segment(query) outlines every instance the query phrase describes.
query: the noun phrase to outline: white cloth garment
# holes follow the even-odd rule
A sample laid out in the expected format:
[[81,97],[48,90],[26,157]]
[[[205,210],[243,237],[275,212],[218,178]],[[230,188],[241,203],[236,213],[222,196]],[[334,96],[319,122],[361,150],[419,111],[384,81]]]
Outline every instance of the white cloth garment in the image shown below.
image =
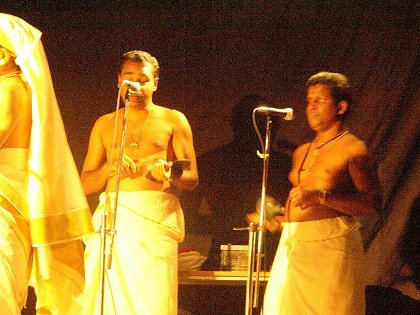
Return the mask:
[[264,297],[263,315],[361,315],[365,313],[365,287],[363,281],[363,244],[359,229],[360,224],[353,218],[343,216],[334,218],[310,221],[284,223],[282,234]]
[[20,311],[24,305],[26,300],[28,283],[30,272],[31,246],[29,235],[29,227],[23,213],[26,205],[23,198],[26,193],[27,171],[27,149],[9,148],[0,150],[0,259],[0,309],[2,314],[15,315],[21,315]]
[[[111,268],[106,270],[105,281],[104,308],[104,314],[109,315],[123,314],[128,315],[146,314],[155,315],[177,315],[177,292],[178,288],[177,259],[178,242],[182,241],[184,236],[184,219],[182,210],[179,202],[175,195],[157,191],[137,191],[131,192],[119,191],[116,221],[116,232],[113,243]],[[95,237],[85,240],[86,247],[85,252],[86,288],[84,314],[98,314],[100,297],[100,247],[100,234]],[[105,207],[109,211],[114,203],[115,193],[108,193],[109,199],[107,204],[107,193],[102,193],[100,197],[100,203],[93,217],[94,226],[99,231]]]

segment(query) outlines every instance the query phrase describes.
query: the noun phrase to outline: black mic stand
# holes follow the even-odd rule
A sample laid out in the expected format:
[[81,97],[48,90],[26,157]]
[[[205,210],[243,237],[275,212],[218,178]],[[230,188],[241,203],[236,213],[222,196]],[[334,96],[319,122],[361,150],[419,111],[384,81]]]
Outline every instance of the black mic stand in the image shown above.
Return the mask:
[[[106,269],[110,270],[112,263],[112,253],[115,233],[117,233],[115,226],[117,215],[119,188],[121,177],[121,170],[124,151],[127,125],[127,121],[129,106],[129,95],[131,94],[130,89],[127,89],[122,127],[121,140],[117,167],[114,202],[113,207],[111,204],[109,187],[108,186],[114,161],[114,153],[116,145],[116,141],[118,128],[118,121],[120,100],[121,86],[119,92],[114,124],[114,131],[110,156],[106,194],[106,200],[104,210],[102,216],[100,232],[101,237],[100,260],[100,307],[99,314],[103,315],[104,313],[105,283]],[[111,215],[111,219],[109,222],[108,215],[109,217],[108,211]]]
[[[266,192],[268,177],[269,153],[271,138],[271,124],[272,122],[268,113],[267,112],[266,123],[266,133],[265,142],[262,153],[258,152],[258,154],[263,160],[263,169],[262,182],[259,225],[255,223],[251,222],[248,229],[249,233],[248,263],[248,267],[246,289],[246,298],[245,315],[250,315],[253,313],[253,309],[258,307],[259,297],[260,277],[262,257],[263,257],[262,253],[265,233],[264,223],[266,219]],[[255,109],[253,113],[254,125],[257,128],[255,121]]]

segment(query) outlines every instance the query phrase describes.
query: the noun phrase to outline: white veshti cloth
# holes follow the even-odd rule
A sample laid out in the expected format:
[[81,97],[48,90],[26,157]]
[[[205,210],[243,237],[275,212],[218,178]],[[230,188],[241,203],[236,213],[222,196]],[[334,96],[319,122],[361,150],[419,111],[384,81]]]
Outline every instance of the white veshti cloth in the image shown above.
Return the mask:
[[29,236],[29,227],[26,220],[16,208],[25,207],[27,203],[23,203],[23,197],[26,191],[27,175],[27,149],[10,149],[0,149],[0,260],[0,301],[0,309],[2,314],[18,315],[25,303],[27,294],[27,288],[30,272],[31,246]]
[[[104,314],[111,315],[117,314],[132,315],[142,314],[159,315],[172,315],[177,314],[177,291],[178,287],[177,268],[177,255],[178,243],[184,238],[184,219],[182,210],[179,202],[175,195],[157,191],[137,191],[131,192],[119,191],[116,224],[116,231],[113,248],[111,269],[106,270],[104,305]],[[86,246],[85,253],[86,287],[84,314],[95,315],[98,309],[100,274],[100,235],[85,241]],[[94,226],[99,230],[106,201],[106,193],[102,193],[100,197],[100,203],[93,217]],[[110,193],[112,197],[116,194]]]
[[365,313],[365,289],[362,272],[363,268],[363,244],[359,229],[360,225],[355,219],[343,216],[334,218],[311,221],[285,223],[283,229],[280,242],[270,275],[264,299],[264,315],[305,315],[309,314],[328,315],[360,315]]

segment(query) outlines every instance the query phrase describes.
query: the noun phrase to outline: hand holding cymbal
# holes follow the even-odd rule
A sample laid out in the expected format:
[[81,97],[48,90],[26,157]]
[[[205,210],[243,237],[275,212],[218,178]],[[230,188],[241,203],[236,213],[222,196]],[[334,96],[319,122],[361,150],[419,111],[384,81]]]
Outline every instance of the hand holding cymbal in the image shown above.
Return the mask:
[[[284,216],[284,212],[285,210],[283,206],[273,197],[269,195],[266,195],[265,202],[265,210],[266,218],[268,221],[272,219],[277,216]],[[258,215],[259,215],[261,208],[261,198],[259,198],[256,203],[256,211]]]
[[182,176],[184,170],[189,168],[191,161],[186,159],[181,159],[167,162],[167,161],[161,159],[155,163],[154,163],[150,171],[146,176],[148,178],[154,180],[161,181],[165,181],[170,179],[174,179],[178,178]]
[[[264,223],[264,227],[268,229],[271,232],[281,231],[282,227],[281,224],[284,220],[284,209],[281,205],[276,199],[271,196],[267,195],[266,198],[266,205],[265,209],[266,213],[266,219]],[[260,197],[256,203],[256,212],[247,214],[246,217],[249,222],[260,223],[261,198]]]

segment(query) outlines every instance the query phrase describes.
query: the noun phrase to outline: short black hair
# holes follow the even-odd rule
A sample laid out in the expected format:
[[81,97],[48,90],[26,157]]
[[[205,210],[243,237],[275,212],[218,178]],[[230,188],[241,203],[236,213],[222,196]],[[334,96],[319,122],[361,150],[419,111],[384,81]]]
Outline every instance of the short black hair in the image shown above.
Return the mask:
[[154,68],[154,78],[159,78],[160,70],[159,64],[156,58],[149,53],[144,51],[138,50],[135,50],[124,53],[120,61],[119,73],[121,73],[122,68],[125,62],[129,60],[132,61],[143,63],[147,63],[151,64]]
[[319,72],[308,79],[306,83],[306,87],[308,87],[317,84],[322,84],[326,85],[330,87],[332,96],[336,102],[346,101],[350,104],[352,101],[352,97],[351,86],[347,77],[341,73],[325,72]]
[[352,96],[352,87],[349,82],[349,80],[344,74],[338,73],[323,71],[311,76],[306,83],[306,88],[318,84],[322,84],[327,86],[330,88],[331,94],[336,103],[338,103],[341,101],[346,101],[349,105],[347,110],[342,116],[343,121],[347,117],[350,110],[350,107],[353,101]]

